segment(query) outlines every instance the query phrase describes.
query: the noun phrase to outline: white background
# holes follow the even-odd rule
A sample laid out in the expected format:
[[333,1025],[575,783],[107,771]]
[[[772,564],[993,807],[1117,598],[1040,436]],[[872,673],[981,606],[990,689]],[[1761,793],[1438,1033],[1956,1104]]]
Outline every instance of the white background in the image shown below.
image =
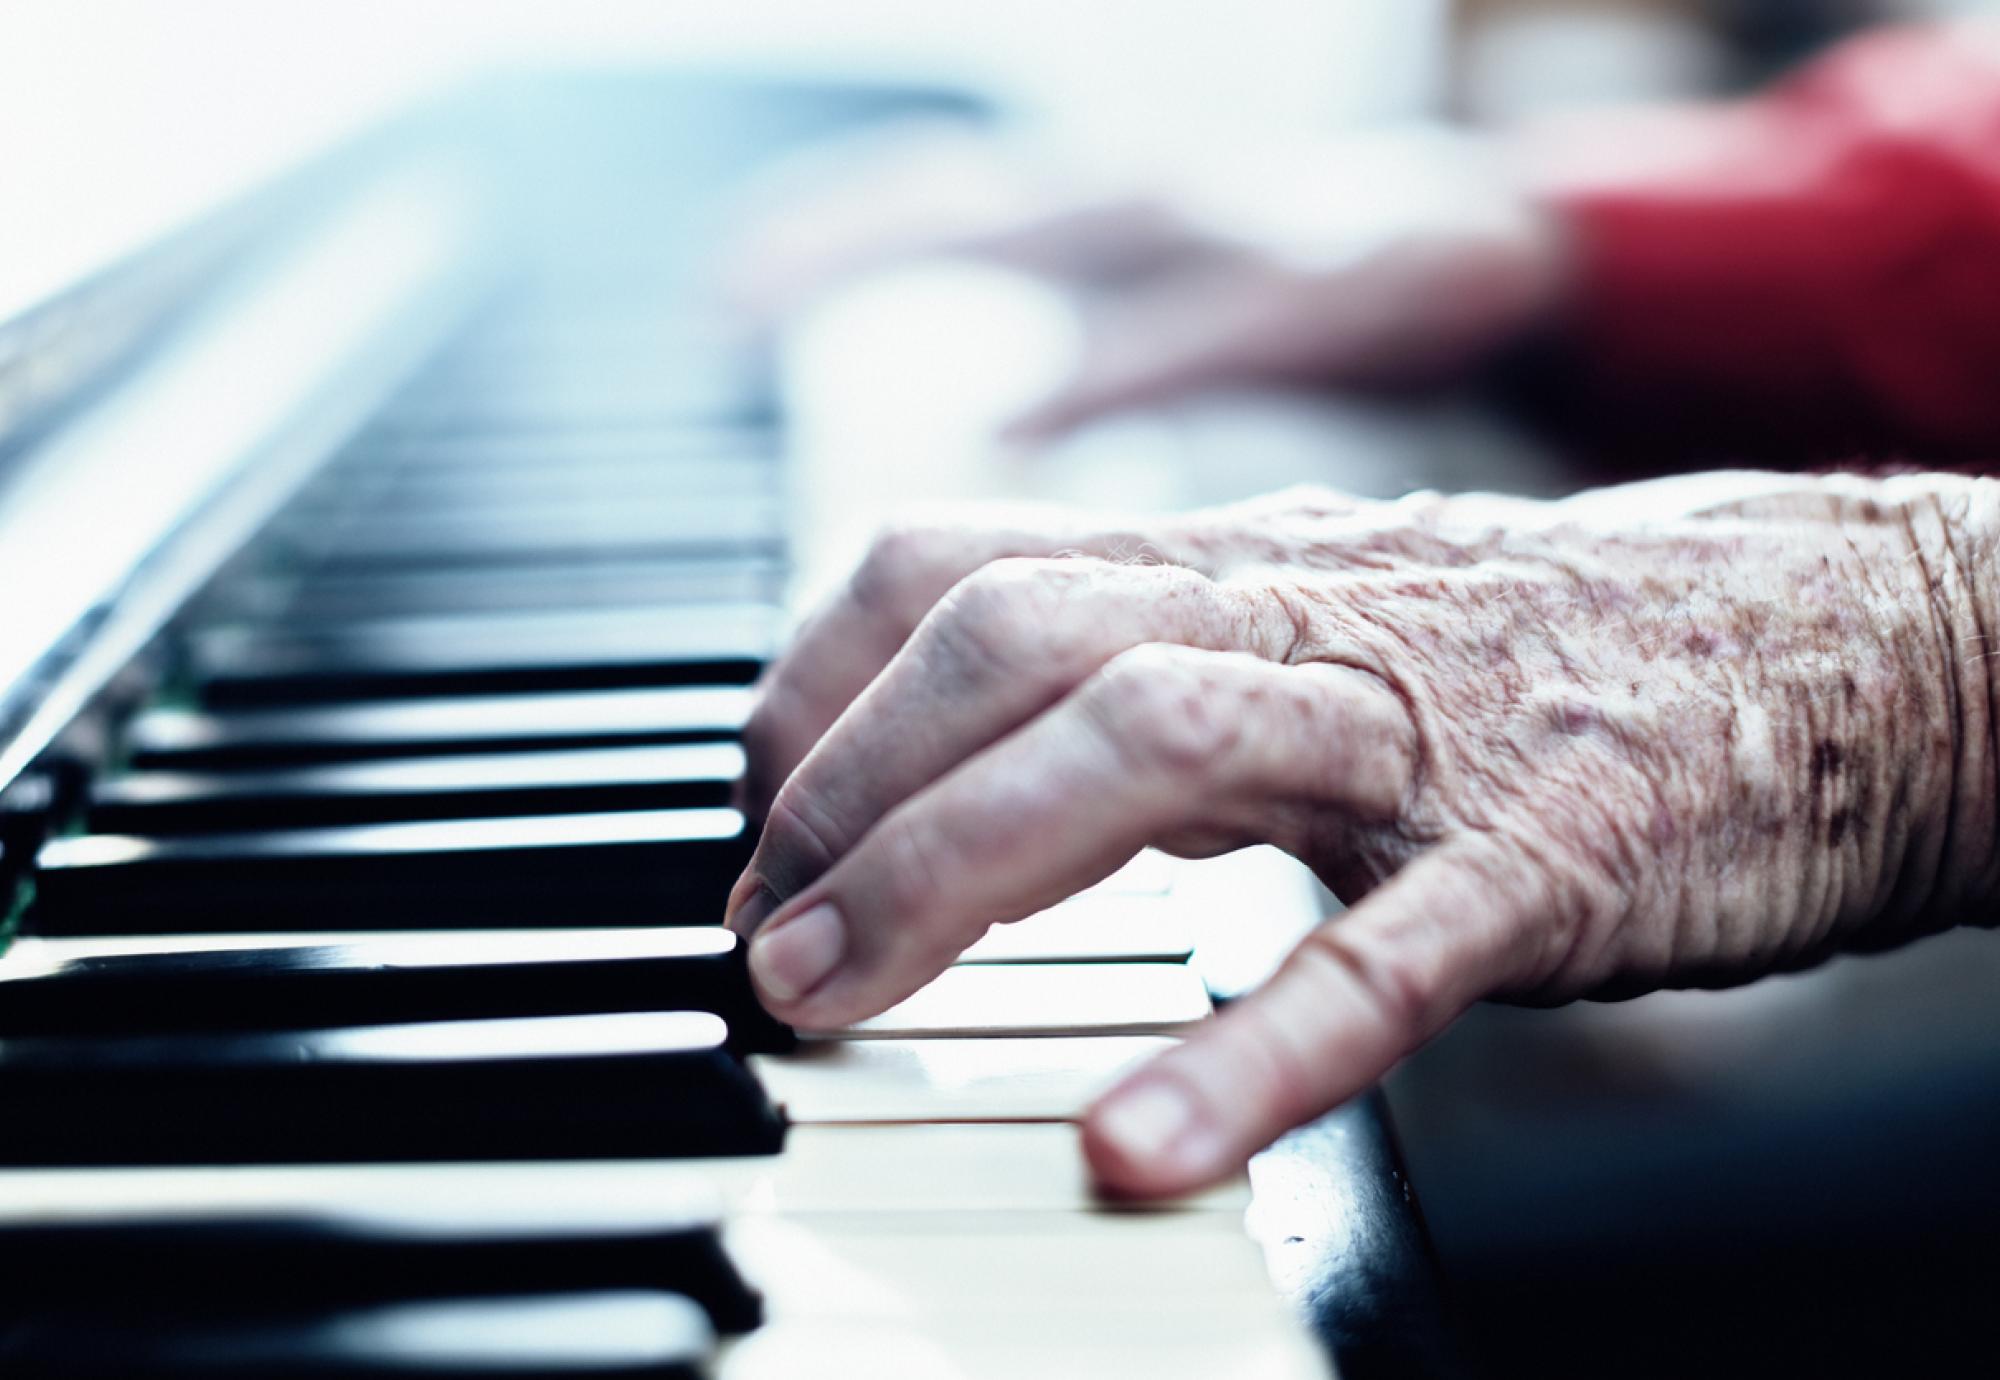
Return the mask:
[[1111,148],[1171,145],[1183,133],[1280,128],[1296,133],[1426,110],[1436,93],[1446,0],[586,0],[494,0],[0,0],[0,320],[361,123],[473,69],[526,61],[618,61],[711,57],[777,65],[972,77],[1025,101],[1081,143]]

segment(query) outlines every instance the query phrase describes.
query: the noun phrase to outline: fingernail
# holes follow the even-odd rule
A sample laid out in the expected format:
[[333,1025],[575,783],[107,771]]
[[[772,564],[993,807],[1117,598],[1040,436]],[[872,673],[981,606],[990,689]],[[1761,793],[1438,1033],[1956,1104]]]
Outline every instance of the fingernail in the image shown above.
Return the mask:
[[775,893],[766,885],[760,884],[752,894],[725,922],[727,928],[746,939],[754,936],[765,921],[780,903]]
[[1148,1079],[1123,1090],[1104,1105],[1098,1113],[1098,1130],[1125,1159],[1160,1167],[1172,1166],[1190,1173],[1199,1172],[1218,1141],[1205,1127],[1199,1110],[1185,1092],[1175,1084],[1159,1079]]
[[839,911],[831,902],[823,902],[760,934],[753,940],[748,959],[751,974],[763,991],[779,1002],[792,1002],[821,984],[839,964],[845,949],[845,926]]

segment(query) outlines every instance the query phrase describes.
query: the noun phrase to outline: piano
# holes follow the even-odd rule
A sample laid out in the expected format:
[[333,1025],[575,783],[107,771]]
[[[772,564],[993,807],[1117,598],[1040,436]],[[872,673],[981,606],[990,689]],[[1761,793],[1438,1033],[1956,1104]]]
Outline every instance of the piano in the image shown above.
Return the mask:
[[1074,901],[988,936],[924,992],[854,1029],[802,1038],[758,1009],[719,907],[752,842],[732,801],[752,683],[783,640],[805,551],[786,398],[766,352],[719,326],[702,293],[730,188],[807,139],[888,117],[989,118],[957,93],[633,72],[491,81],[323,157],[0,331],[0,916],[0,1374],[15,1378],[200,1376],[1269,1377],[1447,1373],[1451,1355],[1424,1229],[1379,1099],[1364,1100],[1279,1142],[1237,1183],[1157,1208],[1100,1203],[1083,1178],[1073,1121],[1097,1089],[1255,980],[1319,910],[1298,868],[1258,852],[1197,864],[1148,855]]

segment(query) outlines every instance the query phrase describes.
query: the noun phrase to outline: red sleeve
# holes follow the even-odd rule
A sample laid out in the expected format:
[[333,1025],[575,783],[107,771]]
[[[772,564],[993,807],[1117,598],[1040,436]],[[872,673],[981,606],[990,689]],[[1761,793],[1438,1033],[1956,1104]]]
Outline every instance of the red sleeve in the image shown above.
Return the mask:
[[1585,139],[1542,143],[1544,186],[1571,234],[1581,263],[1568,348],[1601,401],[1693,434],[1826,451],[1892,450],[1913,456],[2000,452],[2000,30],[1962,26],[1881,31],[1849,44],[1760,97],[1723,106],[1659,112],[1594,126]]

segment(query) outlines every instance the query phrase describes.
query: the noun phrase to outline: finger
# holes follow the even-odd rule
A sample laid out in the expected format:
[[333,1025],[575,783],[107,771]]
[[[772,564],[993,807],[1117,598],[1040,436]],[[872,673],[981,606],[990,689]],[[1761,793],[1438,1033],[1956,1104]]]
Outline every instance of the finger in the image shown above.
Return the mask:
[[770,177],[732,215],[731,251],[717,272],[723,300],[752,321],[767,324],[837,281],[907,258],[936,255],[979,256],[1052,277],[1080,278],[1124,272],[1183,253],[1192,232],[1154,196],[1085,179],[1028,150],[955,128],[894,131],[828,147],[793,163],[786,175]]
[[976,525],[947,520],[908,523],[882,532],[841,592],[802,626],[785,655],[767,672],[759,687],[758,702],[743,732],[751,760],[742,803],[754,815],[762,816],[777,788],[829,726],[896,653],[941,596],[966,575],[992,561],[1011,556],[1044,555],[1068,548],[1110,547],[1117,539],[1112,533],[1080,531],[1075,518],[1059,510],[1025,507],[986,514],[988,521]]
[[1015,268],[1053,278],[1078,280],[1129,279],[1196,257],[1203,248],[1186,223],[1155,197],[1134,194],[1102,196],[1044,208],[1039,214],[1008,224],[997,224],[940,245],[940,251],[984,257]]
[[784,162],[754,182],[730,212],[729,252],[716,273],[724,301],[766,324],[836,280],[992,227],[1022,221],[1050,199],[1045,174],[1014,149],[957,125],[898,125],[831,142]]
[[824,875],[788,903],[754,939],[749,963],[761,995],[782,1018],[814,1029],[840,1025],[883,1010],[933,977],[993,923],[1020,919],[1107,875],[1151,840],[1197,826],[1283,843],[1299,802],[1376,819],[1401,808],[1414,754],[1414,737],[1402,704],[1373,676],[1340,667],[1286,667],[1251,656],[1151,644],[1125,652],[1063,702],[890,812]]
[[801,628],[791,647],[760,683],[758,703],[743,731],[751,762],[741,802],[754,817],[766,814],[776,790],[846,708],[896,654],[942,596],[971,572],[1000,559],[1076,553],[1123,561],[1149,559],[1199,567],[1208,559],[1203,544],[1172,521],[1114,522],[1100,516],[1088,525],[1062,507],[985,508],[979,525],[945,519],[901,525],[880,535],[841,593]]
[[[796,893],[841,857],[891,808],[1057,701],[1119,653],[1144,642],[1171,641],[1221,649],[1250,647],[1255,622],[1248,603],[1185,567],[1064,560],[1005,560],[986,565],[954,587],[882,673],[801,762],[770,803],[761,839],[728,917],[736,924],[750,898],[762,896],[767,906]],[[761,918],[752,912],[738,926],[747,933]]]
[[1420,857],[1349,912],[1313,930],[1263,988],[1238,1002],[1181,1044],[1131,1075],[1098,1102],[1085,1121],[1084,1148],[1097,1182],[1117,1196],[1152,1197],[1182,1193],[1232,1173],[1278,1135],[1362,1091],[1482,996],[1524,971],[1536,947],[1537,922],[1550,917],[1548,893],[1529,868],[1511,863],[1485,843],[1448,844]]
[[756,703],[743,731],[749,762],[742,803],[753,816],[761,816],[775,790],[835,718],[893,656],[938,598],[963,576],[1008,548],[1005,534],[978,529],[912,525],[887,530],[878,537],[845,586],[799,628],[785,654],[761,677]]
[[1007,428],[1010,439],[1026,443],[1056,435],[1096,416],[1220,385],[1258,382],[1291,385],[1333,382],[1385,384],[1448,376],[1496,337],[1498,329],[1479,324],[1508,310],[1505,286],[1485,282],[1492,272],[1483,259],[1454,242],[1370,258],[1344,271],[1300,271],[1265,257],[1217,257],[1207,270],[1163,275],[1153,290],[1136,292],[1102,321],[1074,379]]
[[1274,295],[1277,286],[1254,268],[1230,265],[1163,276],[1155,287],[1138,289],[1100,315],[1076,372],[1055,392],[1007,424],[1005,438],[1024,444],[1047,440],[1109,413],[1160,402],[1208,387],[1276,374],[1282,337],[1297,331],[1287,320],[1300,314]]

